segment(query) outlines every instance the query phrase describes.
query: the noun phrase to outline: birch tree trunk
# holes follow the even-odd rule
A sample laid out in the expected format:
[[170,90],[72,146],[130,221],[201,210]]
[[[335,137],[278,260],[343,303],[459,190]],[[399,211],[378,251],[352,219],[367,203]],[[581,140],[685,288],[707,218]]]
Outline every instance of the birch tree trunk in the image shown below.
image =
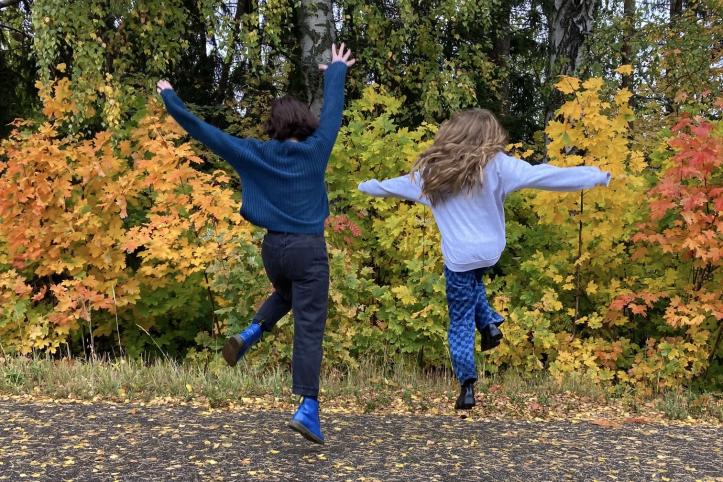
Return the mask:
[[549,71],[552,77],[559,75],[576,75],[584,57],[582,48],[586,37],[592,32],[594,16],[600,0],[555,0],[553,13],[550,24],[550,44]]
[[316,115],[320,114],[323,96],[323,78],[322,73],[318,68],[318,63],[328,63],[330,57],[331,45],[335,40],[335,33],[333,21],[332,0],[301,0],[297,21],[302,61],[301,59],[300,71],[305,100]]
[[[625,28],[622,49],[622,64],[633,64],[633,59],[632,38],[634,34],[635,22],[635,0],[624,0],[624,16]],[[633,82],[633,73],[629,75],[623,75],[621,87],[631,89]],[[632,103],[632,97],[630,101]]]
[[[580,75],[579,69],[583,65],[584,57],[584,43],[587,36],[592,32],[595,13],[601,0],[554,0],[554,4],[549,4],[547,15],[549,23],[549,50],[547,71],[549,82],[554,82],[558,75]],[[550,120],[554,111],[561,104],[562,98],[559,93],[553,90],[547,101],[545,119],[546,123]]]

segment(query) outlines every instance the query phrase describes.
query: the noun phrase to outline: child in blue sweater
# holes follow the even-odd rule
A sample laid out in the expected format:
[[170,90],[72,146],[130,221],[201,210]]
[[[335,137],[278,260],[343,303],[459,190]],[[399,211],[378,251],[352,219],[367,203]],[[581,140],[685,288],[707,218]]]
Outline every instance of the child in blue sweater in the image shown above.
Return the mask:
[[342,121],[346,69],[356,62],[342,43],[339,50],[333,44],[331,64],[318,66],[325,71],[324,86],[324,100],[320,118],[316,118],[305,104],[289,96],[274,101],[266,128],[271,140],[267,141],[232,136],[202,121],[189,112],[166,80],[159,81],[157,87],[171,116],[192,136],[232,165],[240,176],[243,188],[241,214],[252,223],[267,229],[262,246],[263,263],[274,290],[258,311],[250,325],[242,332],[230,338],[223,347],[223,357],[233,367],[249,348],[261,339],[263,333],[270,331],[278,320],[292,310],[294,315],[294,335],[292,365],[293,392],[303,397],[301,404],[288,425],[312,442],[323,443],[324,439],[320,427],[318,397],[323,335],[327,314],[329,271],[323,223],[330,212],[324,178],[326,167]]
[[481,347],[484,352],[500,344],[502,336],[499,326],[504,320],[488,303],[482,277],[485,271],[497,263],[505,246],[505,226],[503,202],[511,192],[524,188],[535,188],[556,191],[573,191],[608,184],[611,175],[593,167],[575,167],[561,168],[546,164],[534,165],[503,154],[508,136],[493,114],[482,108],[457,113],[441,125],[432,146],[423,153],[412,168],[412,174],[382,181],[372,180],[360,183],[359,190],[374,196],[396,197],[430,206],[441,236],[449,318],[448,340],[454,373],[462,388],[455,405],[456,409],[471,409],[475,403],[473,387],[477,377],[474,355],[475,325],[481,336]]

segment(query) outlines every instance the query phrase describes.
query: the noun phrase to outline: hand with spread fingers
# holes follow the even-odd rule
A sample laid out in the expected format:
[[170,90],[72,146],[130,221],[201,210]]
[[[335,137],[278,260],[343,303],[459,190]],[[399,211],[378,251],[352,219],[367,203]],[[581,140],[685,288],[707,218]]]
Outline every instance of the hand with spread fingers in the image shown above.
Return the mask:
[[168,89],[173,90],[173,88],[171,84],[166,80],[162,80],[157,81],[156,89],[159,94],[164,90]]
[[343,42],[337,51],[336,44],[332,44],[331,51],[332,55],[330,64],[319,64],[319,68],[322,70],[326,70],[331,63],[338,62],[344,62],[349,68],[356,63],[356,59],[350,59],[351,54],[351,50],[347,48]]

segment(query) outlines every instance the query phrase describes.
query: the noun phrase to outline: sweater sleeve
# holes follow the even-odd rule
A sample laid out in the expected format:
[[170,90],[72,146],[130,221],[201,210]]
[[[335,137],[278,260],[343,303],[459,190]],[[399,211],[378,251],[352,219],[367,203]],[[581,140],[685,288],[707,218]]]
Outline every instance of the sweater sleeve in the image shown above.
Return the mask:
[[505,195],[523,188],[533,188],[554,191],[576,191],[597,186],[608,186],[611,177],[610,173],[602,171],[596,167],[589,166],[567,167],[560,167],[547,164],[532,165],[524,161],[505,155],[500,155],[499,172]]
[[395,197],[415,202],[421,203],[427,206],[431,205],[428,199],[423,195],[418,174],[414,173],[414,180],[410,175],[406,175],[381,181],[374,179],[363,182],[358,185],[358,189],[363,192],[370,195],[380,197]]
[[166,89],[160,92],[169,113],[176,121],[183,128],[195,139],[207,146],[213,152],[228,162],[235,166],[238,164],[239,156],[239,139],[203,121],[191,113],[186,107],[182,101],[172,89]]
[[330,64],[325,72],[324,83],[323,103],[318,127],[313,134],[312,137],[326,153],[330,153],[334,144],[339,130],[341,126],[344,106],[345,90],[345,80],[347,67],[344,62],[338,61]]

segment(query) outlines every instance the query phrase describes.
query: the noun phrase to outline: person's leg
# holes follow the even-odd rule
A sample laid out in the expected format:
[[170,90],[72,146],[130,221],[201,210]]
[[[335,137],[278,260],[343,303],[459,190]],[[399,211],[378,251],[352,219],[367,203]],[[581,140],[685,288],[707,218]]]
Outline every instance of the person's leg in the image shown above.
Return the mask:
[[291,280],[286,276],[284,264],[288,240],[288,235],[281,235],[267,234],[262,245],[262,259],[266,273],[275,290],[264,302],[255,315],[253,321],[261,325],[263,332],[270,332],[277,322],[291,310],[292,288]]
[[483,268],[474,271],[475,275],[475,289],[476,293],[475,316],[475,324],[477,329],[481,335],[481,342],[482,352],[498,346],[503,337],[499,327],[504,321],[504,318],[491,307],[488,300],[484,283],[482,278],[487,269]]
[[255,315],[250,325],[240,333],[229,338],[224,345],[222,352],[224,358],[230,366],[234,366],[250,347],[260,340],[264,332],[270,332],[277,322],[291,310],[291,281],[284,276],[282,262],[284,258],[283,254],[285,241],[284,236],[267,233],[262,244],[262,259],[267,275],[275,290],[265,301]]
[[456,377],[462,387],[462,392],[456,404],[456,408],[471,408],[474,404],[474,399],[472,387],[477,378],[476,366],[474,356],[474,320],[476,299],[475,280],[473,272],[453,272],[445,267],[446,287],[446,293],[450,322],[448,332],[448,341],[453,369]]
[[295,324],[292,366],[293,393],[303,396],[301,405],[288,425],[308,439],[317,443],[324,443],[320,425],[318,397],[320,372],[322,357],[322,345],[328,307],[329,275],[328,258],[324,236],[299,237],[288,252],[290,256],[289,275],[292,279],[292,306]]
[[322,355],[322,346],[328,307],[329,277],[328,257],[324,238],[320,237],[304,243],[304,248],[298,254],[297,276],[292,280],[292,307],[295,325],[293,353],[292,361],[293,393],[304,396],[316,397],[319,390],[319,380]]
[[482,278],[487,269],[485,268],[479,270],[475,270],[475,274],[477,298],[475,309],[475,322],[477,329],[481,331],[487,324],[492,323],[499,326],[504,322],[504,318],[492,308],[487,297],[485,284]]

